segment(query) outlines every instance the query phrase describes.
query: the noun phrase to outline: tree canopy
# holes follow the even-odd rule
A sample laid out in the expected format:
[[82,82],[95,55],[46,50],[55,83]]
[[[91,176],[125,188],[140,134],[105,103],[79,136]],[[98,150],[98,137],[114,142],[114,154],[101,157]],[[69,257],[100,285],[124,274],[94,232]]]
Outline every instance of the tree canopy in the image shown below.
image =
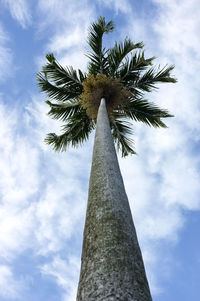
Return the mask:
[[175,66],[165,66],[161,68],[153,65],[155,57],[146,58],[143,49],[143,42],[135,43],[128,38],[121,42],[116,42],[112,48],[106,49],[103,45],[103,35],[111,33],[114,29],[114,23],[111,21],[106,22],[105,17],[100,17],[96,22],[92,23],[90,27],[87,41],[89,45],[90,49],[86,55],[89,60],[86,73],[80,70],[76,70],[70,66],[64,67],[57,61],[52,53],[46,55],[47,63],[37,75],[38,84],[43,92],[45,92],[50,99],[45,102],[51,107],[48,113],[52,118],[62,120],[64,123],[61,134],[49,133],[45,139],[46,143],[52,145],[56,151],[65,151],[69,145],[76,147],[88,139],[89,135],[95,127],[98,108],[101,98],[105,98],[109,117],[112,134],[118,150],[120,150],[122,155],[135,154],[132,137],[132,125],[130,121],[141,121],[149,126],[158,127],[167,127],[162,118],[173,117],[167,110],[162,109],[146,99],[146,94],[158,88],[158,83],[175,83],[176,79],[170,74]]

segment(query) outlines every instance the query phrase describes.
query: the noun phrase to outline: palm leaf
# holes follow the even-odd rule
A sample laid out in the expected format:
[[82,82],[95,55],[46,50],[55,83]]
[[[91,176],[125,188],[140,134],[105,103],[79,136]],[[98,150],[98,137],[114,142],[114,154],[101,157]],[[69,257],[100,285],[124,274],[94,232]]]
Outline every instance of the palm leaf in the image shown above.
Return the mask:
[[59,87],[51,83],[42,73],[38,73],[37,76],[38,85],[40,86],[42,92],[46,92],[49,97],[55,100],[63,102],[73,99],[79,96],[82,88],[78,84],[75,88],[75,83],[70,89],[70,86],[66,87],[65,86],[61,87]]
[[166,66],[160,70],[155,70],[155,68],[151,68],[147,71],[137,80],[133,86],[137,89],[147,92],[151,92],[152,90],[157,88],[156,84],[159,83],[166,82],[170,83],[175,83],[177,80],[174,78],[170,76],[170,72],[174,69],[174,66],[170,66],[168,67]]
[[152,65],[152,61],[156,58],[155,57],[151,57],[147,59],[144,56],[144,52],[138,52],[133,54],[132,53],[131,59],[127,58],[118,72],[117,75],[125,85],[128,83],[133,84],[140,76],[141,72],[145,70],[147,67]]
[[133,54],[132,54],[130,58],[126,58],[122,65],[118,70],[116,74],[116,75],[120,80],[135,96],[139,95],[141,96],[142,94],[140,90],[136,87],[136,84],[141,77],[141,75],[144,71],[146,69],[150,66],[152,65],[152,61],[156,58],[155,57],[151,57],[146,59],[144,56],[144,52],[138,52]]
[[72,147],[76,147],[80,144],[81,144],[86,140],[88,139],[90,133],[94,127],[94,123],[92,121],[86,114],[85,109],[80,109],[82,110],[78,111],[68,118],[68,123],[62,127],[62,132],[64,132],[60,135],[56,135],[55,133],[49,133],[45,139],[45,143],[52,145],[54,150],[57,151],[65,151],[67,147],[72,146]]
[[135,99],[130,99],[125,105],[120,108],[119,108],[118,112],[122,114],[125,117],[131,118],[131,119],[136,121],[140,121],[147,124],[147,125],[155,127],[161,127],[165,128],[167,127],[163,121],[162,122],[161,118],[173,117],[173,115],[169,114],[170,113],[166,110],[161,109],[152,103],[150,103],[146,100],[142,99],[137,99],[133,98]]
[[47,54],[46,56],[48,63],[43,67],[42,72],[49,81],[53,82],[56,86],[61,87],[69,88],[75,90],[79,90],[80,94],[82,91],[82,82],[86,77],[86,75],[81,72],[82,71],[78,69],[78,71],[77,71],[70,66],[71,67],[62,67],[55,59],[53,55],[54,54]]
[[109,64],[109,75],[114,76],[117,71],[125,57],[133,50],[138,48],[142,48],[143,47],[143,43],[142,42],[134,44],[130,39],[126,38],[123,43],[118,43],[116,42],[113,48],[109,50],[107,59]]
[[46,102],[50,107],[51,108],[47,115],[51,116],[54,119],[59,119],[63,121],[65,121],[70,117],[76,114],[77,114],[77,112],[81,110],[81,106],[79,102],[77,102],[77,100],[71,103],[66,103],[56,104],[49,102],[51,101],[46,101]]
[[114,27],[113,21],[109,21],[107,24],[104,17],[100,17],[97,22],[92,23],[92,24],[89,30],[88,41],[88,43],[92,50],[91,52],[86,55],[90,58],[90,61],[88,65],[88,70],[89,74],[91,74],[95,75],[99,73],[104,73],[104,71],[107,67],[108,62],[105,56],[106,51],[103,49],[102,45],[102,41],[103,35],[113,31]]
[[131,125],[130,123],[121,120],[116,118],[116,114],[117,114],[116,112],[114,118],[110,120],[110,124],[114,141],[116,144],[118,152],[119,151],[121,151],[122,157],[124,157],[130,154],[136,154],[132,146],[133,144],[133,140],[129,138],[129,134],[130,136],[132,134]]

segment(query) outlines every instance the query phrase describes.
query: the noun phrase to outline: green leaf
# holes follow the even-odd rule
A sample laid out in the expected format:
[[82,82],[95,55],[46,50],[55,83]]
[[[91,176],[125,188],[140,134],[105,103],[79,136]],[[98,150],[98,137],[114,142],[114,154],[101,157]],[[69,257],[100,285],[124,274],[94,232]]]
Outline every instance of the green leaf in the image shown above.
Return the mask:
[[159,83],[165,82],[170,83],[175,83],[177,80],[169,75],[174,68],[174,66],[170,66],[168,67],[166,66],[160,70],[156,70],[155,68],[151,68],[144,73],[141,77],[137,79],[134,86],[135,88],[146,92],[150,92],[154,89],[158,89],[157,88],[156,84]]
[[140,121],[150,126],[157,127],[161,127],[165,128],[167,127],[163,121],[162,122],[161,118],[173,117],[173,115],[169,114],[170,113],[166,110],[161,109],[152,103],[148,102],[147,100],[141,99],[136,99],[132,98],[134,99],[129,99],[128,103],[124,104],[126,105],[120,107],[118,111],[120,113],[124,116],[136,121]]
[[42,92],[46,92],[48,96],[52,99],[63,102],[69,101],[73,99],[78,97],[81,93],[83,88],[78,85],[76,87],[74,83],[70,90],[70,85],[66,86],[60,87],[54,85],[50,82],[48,81],[47,77],[43,76],[42,72],[37,74],[37,79],[39,87],[40,87]]
[[89,45],[92,49],[95,54],[101,54],[102,50],[102,40],[103,34],[111,32],[114,30],[114,25],[113,21],[109,21],[107,24],[104,17],[100,17],[97,22],[92,23],[92,24],[89,29],[88,42]]
[[135,82],[140,76],[142,71],[143,71],[153,64],[152,63],[152,62],[155,58],[156,57],[151,57],[147,59],[144,56],[144,52],[139,52],[132,54],[130,60],[128,57],[126,60],[119,71],[119,72],[117,75],[121,80],[123,83],[128,83],[130,82],[131,84]]
[[82,91],[82,81],[86,79],[86,75],[81,72],[81,70],[76,71],[73,67],[70,66],[65,68],[60,65],[55,59],[53,54],[47,54],[46,56],[48,63],[42,68],[42,72],[41,72],[46,78],[48,80],[52,82],[58,87],[63,87],[72,89],[77,90]]
[[99,73],[104,73],[105,69],[106,71],[107,65],[108,63],[106,58],[105,57],[106,52],[104,48],[103,50],[102,43],[102,39],[104,34],[108,34],[114,30],[114,24],[112,21],[106,22],[104,17],[100,17],[97,22],[92,23],[92,25],[90,26],[88,38],[88,43],[92,50],[91,52],[87,54],[87,58],[88,56],[90,58],[90,62],[88,64],[88,70],[89,74],[93,74],[95,75]]
[[143,43],[142,42],[134,44],[130,39],[126,38],[123,43],[118,43],[116,42],[113,48],[108,51],[108,57],[107,57],[109,65],[109,72],[113,77],[118,70],[118,69],[126,56],[132,51],[135,49],[141,48],[143,47]]
[[51,101],[46,101],[46,102],[51,108],[47,115],[51,116],[54,119],[59,119],[63,121],[65,121],[70,117],[76,114],[77,114],[77,112],[81,110],[81,106],[80,104],[77,100],[71,103],[66,103],[56,104],[49,102]]
[[121,151],[122,157],[125,157],[130,154],[136,154],[136,153],[132,145],[133,145],[133,140],[128,137],[132,134],[131,125],[131,124],[123,120],[118,119],[117,120],[116,115],[110,122],[113,137],[115,144],[116,142],[117,150],[120,151]]
[[45,139],[45,143],[52,145],[54,150],[57,151],[64,151],[71,145],[72,147],[76,147],[81,144],[86,140],[88,139],[90,133],[93,129],[94,128],[94,124],[91,119],[87,116],[85,110],[83,109],[79,111],[78,111],[68,118],[68,120],[67,124],[62,127],[62,132],[64,132],[60,135],[56,135],[55,133],[49,133]]

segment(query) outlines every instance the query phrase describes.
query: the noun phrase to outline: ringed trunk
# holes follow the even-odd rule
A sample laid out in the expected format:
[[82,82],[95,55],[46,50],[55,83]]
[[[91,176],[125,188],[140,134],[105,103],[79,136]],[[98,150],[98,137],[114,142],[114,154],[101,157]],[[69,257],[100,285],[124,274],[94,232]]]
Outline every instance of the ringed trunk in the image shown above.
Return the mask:
[[106,107],[105,99],[102,99],[99,108],[97,119],[97,125],[93,153],[92,165],[90,178],[88,202],[83,242],[81,270],[77,297],[77,301],[152,301],[143,261],[135,230],[131,213],[120,170],[112,136],[108,117]]

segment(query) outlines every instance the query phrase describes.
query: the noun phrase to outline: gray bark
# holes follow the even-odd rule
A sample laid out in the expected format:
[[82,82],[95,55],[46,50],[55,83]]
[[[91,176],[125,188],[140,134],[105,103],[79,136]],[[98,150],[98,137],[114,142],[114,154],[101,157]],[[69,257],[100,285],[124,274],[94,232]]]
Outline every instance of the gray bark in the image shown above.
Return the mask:
[[105,102],[102,98],[98,113],[97,123],[89,188],[89,193],[84,235],[82,254],[82,260],[80,277],[77,297],[77,301],[114,301],[118,300],[123,301],[152,301],[142,257],[135,230],[130,209],[121,174],[111,132]]

